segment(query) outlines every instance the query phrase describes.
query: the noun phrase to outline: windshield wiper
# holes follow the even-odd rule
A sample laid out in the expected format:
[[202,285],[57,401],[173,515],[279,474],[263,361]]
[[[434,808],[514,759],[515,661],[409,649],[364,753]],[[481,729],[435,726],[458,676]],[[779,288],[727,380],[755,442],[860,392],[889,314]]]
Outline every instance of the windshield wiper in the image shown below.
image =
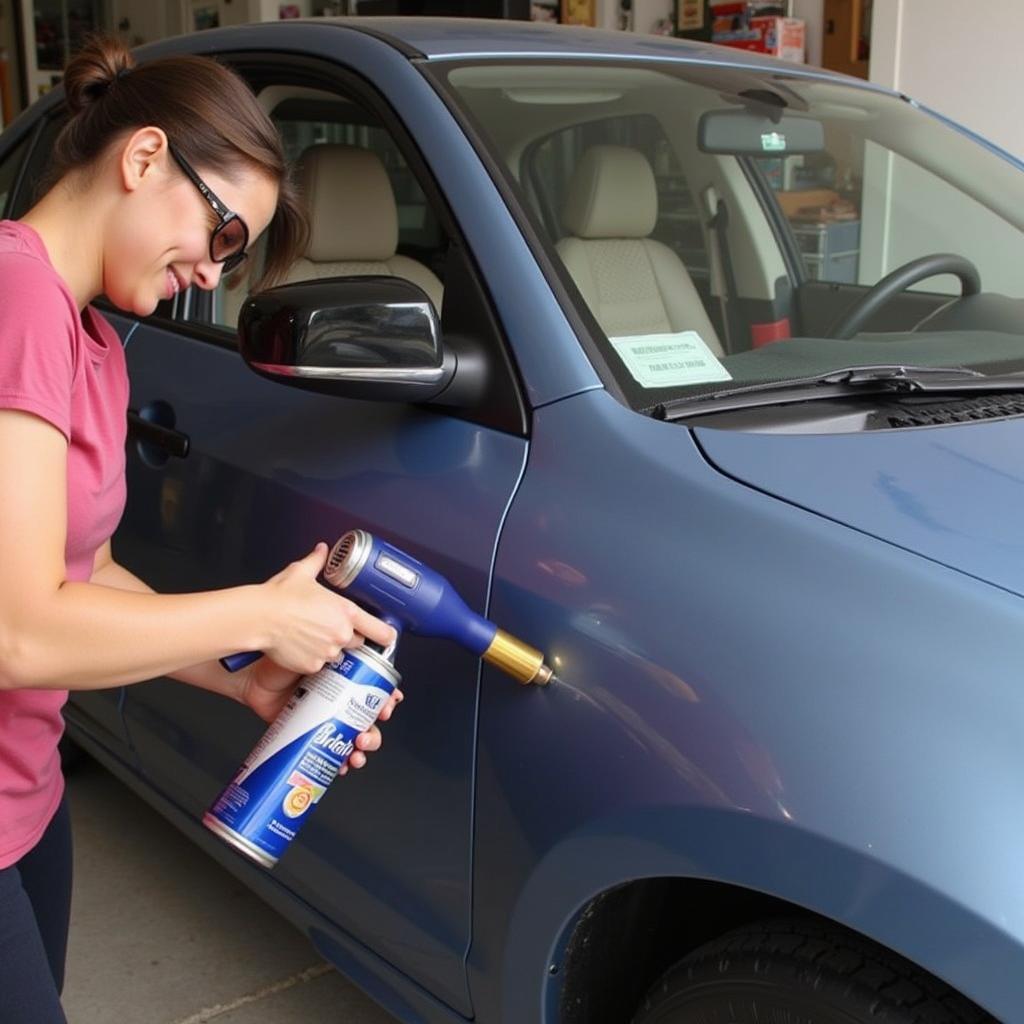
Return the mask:
[[840,368],[811,376],[742,386],[686,398],[672,399],[653,408],[650,413],[657,419],[672,419],[681,416],[783,402],[792,399],[843,397],[852,394],[868,394],[882,392],[966,392],[1024,390],[1024,373],[990,375],[962,367],[938,367],[881,364]]

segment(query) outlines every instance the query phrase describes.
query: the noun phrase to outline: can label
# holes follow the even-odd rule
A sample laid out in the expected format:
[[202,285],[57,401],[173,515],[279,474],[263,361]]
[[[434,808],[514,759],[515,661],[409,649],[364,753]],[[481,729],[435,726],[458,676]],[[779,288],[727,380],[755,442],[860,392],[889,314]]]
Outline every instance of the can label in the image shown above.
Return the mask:
[[271,867],[286,849],[353,750],[356,737],[373,724],[400,679],[388,663],[371,652],[356,650],[348,652],[342,661],[325,665],[319,672],[300,681],[291,698],[204,817],[204,824],[260,863]]

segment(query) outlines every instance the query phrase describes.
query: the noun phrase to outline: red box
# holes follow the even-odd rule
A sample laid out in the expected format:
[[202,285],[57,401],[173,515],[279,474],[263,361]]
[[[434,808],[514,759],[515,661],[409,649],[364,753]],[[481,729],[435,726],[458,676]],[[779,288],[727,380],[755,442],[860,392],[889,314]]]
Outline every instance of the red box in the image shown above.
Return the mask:
[[764,44],[764,52],[789,61],[803,62],[805,58],[806,28],[802,19],[771,16],[750,18],[751,28],[761,31]]
[[767,54],[796,62],[804,62],[806,31],[804,20],[774,16],[756,16],[750,18],[746,27],[725,32],[715,32],[712,36],[712,41],[718,44]]

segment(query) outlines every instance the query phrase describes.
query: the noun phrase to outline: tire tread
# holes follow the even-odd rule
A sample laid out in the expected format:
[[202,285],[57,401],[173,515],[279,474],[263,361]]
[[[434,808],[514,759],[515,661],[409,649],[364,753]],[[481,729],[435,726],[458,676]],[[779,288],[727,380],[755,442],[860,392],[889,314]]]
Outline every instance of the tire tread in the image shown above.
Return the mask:
[[841,992],[879,1024],[996,1024],[993,1018],[940,981],[900,957],[851,932],[809,919],[773,919],[737,929],[695,950],[669,970],[653,985],[632,1023],[641,1024],[683,988],[723,978],[740,963],[758,975],[769,974],[799,983],[807,991]]

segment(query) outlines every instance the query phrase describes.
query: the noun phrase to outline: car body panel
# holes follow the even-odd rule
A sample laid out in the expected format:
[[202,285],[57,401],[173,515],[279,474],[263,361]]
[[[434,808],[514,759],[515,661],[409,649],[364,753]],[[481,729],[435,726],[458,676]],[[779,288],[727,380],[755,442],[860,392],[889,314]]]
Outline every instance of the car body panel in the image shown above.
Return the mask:
[[[766,892],[828,916],[905,954],[972,996],[1003,1020],[1020,1020],[1024,983],[1013,967],[1024,939],[1024,898],[1016,881],[1024,828],[1016,814],[1024,770],[1024,691],[1020,678],[1024,604],[1013,595],[730,480],[705,463],[686,428],[635,416],[602,391],[556,403],[537,414],[529,465],[503,532],[491,613],[508,628],[533,638],[553,658],[561,683],[524,701],[486,671],[481,697],[475,872],[490,896],[475,917],[470,979],[479,983],[499,961],[539,975],[554,947],[537,944],[568,906],[643,874],[710,878]],[[512,986],[485,996],[473,989],[483,1019],[532,1020],[538,993]],[[524,735],[544,758],[521,756]],[[659,479],[658,500],[650,500],[644,481]]]
[[910,430],[874,431],[833,436],[736,432],[697,428],[694,435],[710,460],[723,472],[752,486],[1024,596],[1024,543],[1020,513],[1024,492],[1024,419],[1013,419]]

